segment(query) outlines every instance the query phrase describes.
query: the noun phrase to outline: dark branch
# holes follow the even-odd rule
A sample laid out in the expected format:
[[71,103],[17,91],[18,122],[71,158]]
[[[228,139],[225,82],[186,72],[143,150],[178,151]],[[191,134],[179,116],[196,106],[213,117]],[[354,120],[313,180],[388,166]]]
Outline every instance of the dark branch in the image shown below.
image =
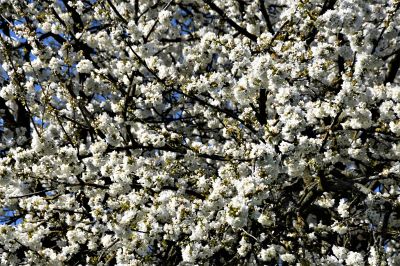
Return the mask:
[[265,5],[264,0],[259,0],[260,5],[260,9],[263,16],[266,22],[268,30],[271,34],[273,34],[275,33],[272,25],[267,11]]
[[396,77],[398,70],[400,66],[400,51],[398,51],[395,55],[393,59],[389,62],[387,76],[386,74],[385,83],[392,83]]
[[258,41],[257,40],[257,36],[248,32],[247,30],[240,26],[225,14],[223,10],[216,5],[210,0],[204,0],[204,1],[210,8],[216,12],[231,26],[235,29],[241,34],[247,37],[254,42]]

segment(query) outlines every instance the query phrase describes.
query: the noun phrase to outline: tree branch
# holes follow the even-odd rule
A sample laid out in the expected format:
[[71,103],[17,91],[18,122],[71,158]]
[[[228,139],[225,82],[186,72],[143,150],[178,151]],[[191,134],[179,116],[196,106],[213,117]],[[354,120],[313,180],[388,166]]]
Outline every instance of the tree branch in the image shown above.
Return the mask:
[[240,26],[225,14],[221,8],[220,8],[211,1],[213,0],[204,0],[204,1],[210,8],[216,12],[231,26],[235,29],[241,34],[245,36],[254,42],[258,41],[257,40],[257,36],[248,32],[246,29]]
[[269,18],[269,16],[265,6],[264,0],[259,0],[260,8],[260,9],[265,21],[266,21],[268,31],[272,34],[274,34],[275,33],[273,27]]
[[388,66],[388,70],[384,83],[392,83],[396,77],[398,70],[400,67],[400,50],[398,50],[393,59],[389,62]]

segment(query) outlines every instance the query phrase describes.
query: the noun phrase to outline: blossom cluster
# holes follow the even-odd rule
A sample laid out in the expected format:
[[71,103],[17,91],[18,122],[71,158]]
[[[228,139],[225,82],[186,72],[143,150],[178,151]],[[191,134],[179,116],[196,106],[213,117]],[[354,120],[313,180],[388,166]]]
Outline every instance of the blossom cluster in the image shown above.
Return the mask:
[[0,139],[0,265],[226,265],[400,265],[400,259],[400,36],[400,2],[396,0],[286,0],[254,1],[190,0],[24,1],[0,1]]

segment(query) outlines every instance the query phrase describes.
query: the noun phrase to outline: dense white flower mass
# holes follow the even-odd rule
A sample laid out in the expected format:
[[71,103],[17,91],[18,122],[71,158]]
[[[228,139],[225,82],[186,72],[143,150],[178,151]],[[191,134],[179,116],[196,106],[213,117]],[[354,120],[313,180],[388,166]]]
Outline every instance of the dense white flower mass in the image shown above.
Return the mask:
[[366,265],[400,265],[400,17],[400,1],[396,0],[115,0],[64,0],[34,1],[8,0],[0,3],[0,265]]
[[79,62],[76,66],[76,70],[80,73],[84,73],[89,74],[93,68],[93,62],[87,59],[84,59],[80,61]]

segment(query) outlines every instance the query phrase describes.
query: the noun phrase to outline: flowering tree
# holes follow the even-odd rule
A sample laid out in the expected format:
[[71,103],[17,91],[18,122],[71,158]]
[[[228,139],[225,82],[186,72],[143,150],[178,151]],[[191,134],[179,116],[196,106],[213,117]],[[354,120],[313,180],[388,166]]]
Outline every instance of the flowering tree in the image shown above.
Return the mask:
[[0,258],[2,265],[30,264],[41,265],[155,265],[223,265],[228,263],[234,265],[400,265],[400,231],[400,73],[400,2],[396,0],[227,0],[123,0],[42,1],[2,0],[0,4],[1,117],[0,202],[1,207]]

